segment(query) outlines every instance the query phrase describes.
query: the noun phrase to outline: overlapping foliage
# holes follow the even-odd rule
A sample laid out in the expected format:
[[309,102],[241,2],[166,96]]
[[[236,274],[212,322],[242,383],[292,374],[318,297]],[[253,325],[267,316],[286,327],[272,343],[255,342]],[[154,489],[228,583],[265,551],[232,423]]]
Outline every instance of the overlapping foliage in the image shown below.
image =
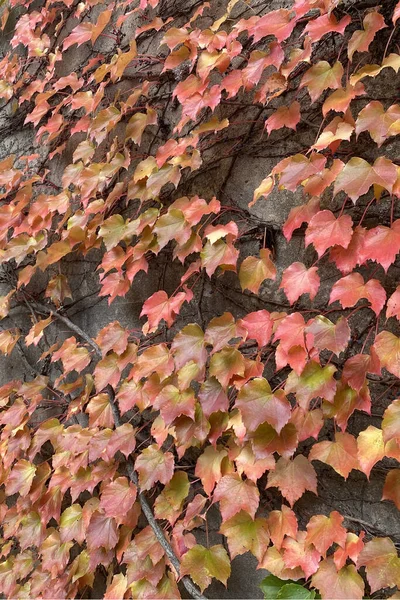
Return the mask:
[[[8,597],[83,597],[102,569],[107,571],[106,598],[177,598],[179,577],[196,598],[214,578],[227,584],[233,558],[248,551],[277,578],[306,584],[326,598],[359,598],[385,588],[400,587],[400,560],[391,537],[373,537],[352,531],[338,511],[313,515],[306,525],[299,524],[295,505],[305,492],[318,493],[318,469],[322,462],[346,479],[354,468],[367,475],[385,457],[400,461],[400,398],[388,404],[380,427],[370,425],[356,435],[347,428],[354,411],[371,412],[370,380],[400,378],[400,339],[393,331],[400,316],[400,287],[390,290],[383,275],[394,266],[400,247],[400,221],[394,218],[400,187],[400,167],[384,154],[387,143],[400,133],[400,104],[376,99],[359,104],[371,79],[379,86],[381,73],[389,70],[394,77],[400,68],[400,56],[394,37],[400,4],[388,2],[356,12],[350,3],[337,0],[295,0],[289,8],[269,9],[268,3],[230,0],[216,16],[214,3],[197,2],[174,18],[160,0],[114,2],[59,0],[11,0],[1,19],[4,32],[13,10],[18,15],[8,51],[0,63],[0,96],[12,119],[22,114],[25,126],[34,128],[38,154],[5,157],[1,164],[0,258],[8,288],[0,301],[3,324],[17,305],[27,306],[34,321],[26,331],[4,325],[0,335],[0,351],[7,356],[25,356],[25,347],[44,346],[40,364],[59,361],[63,374],[55,379],[39,371],[26,381],[11,381],[1,387],[1,538],[0,591]],[[253,203],[270,202],[278,190],[303,193],[303,203],[292,208],[282,230],[287,240],[305,223],[305,245],[315,250],[311,264],[293,262],[279,277],[271,249],[263,243],[258,255],[239,256],[244,212],[222,198],[180,195],[181,184],[206,161],[215,162],[214,146],[237,126],[228,112],[235,106],[254,106],[267,136],[286,126],[290,135],[303,123],[304,106],[311,106],[322,123],[312,145],[279,161],[254,192]],[[66,316],[72,293],[62,267],[65,256],[99,254],[99,294],[111,302],[126,295],[167,245],[181,270],[180,284],[170,296],[162,287],[150,295],[142,306],[143,331],[131,331],[113,319],[92,339]],[[226,270],[237,274],[243,293],[257,294],[266,279],[282,289],[289,303],[284,311],[255,310],[236,319],[229,311],[209,321],[183,323],[180,314],[187,304],[196,304],[203,280],[223,277]],[[195,531],[207,524],[207,511],[217,504],[227,546],[199,544]],[[320,265],[329,262],[337,268],[325,310],[303,308],[298,302],[307,295],[309,307],[321,288]],[[367,131],[378,152],[374,163],[352,153],[349,142]],[[388,471],[382,497],[400,507],[400,469]],[[68,49],[83,45],[87,51],[77,68],[60,77]],[[389,209],[383,221],[367,229],[364,218],[371,206],[386,202]],[[354,353],[354,320],[362,311],[370,319],[359,349]],[[264,488],[277,488],[282,498],[281,507],[266,513]],[[167,142],[158,135],[171,102],[177,115]],[[62,325],[71,333],[46,347],[46,327]],[[49,177],[52,162],[60,156],[69,161],[59,183]],[[263,375],[271,364],[282,380],[273,386]],[[49,278],[44,294],[37,296],[35,282],[45,274]],[[360,219],[352,218],[351,208],[359,203],[366,207]],[[334,424],[332,439],[319,436],[324,426]],[[338,50],[329,56],[323,45],[328,38]],[[183,461],[190,451],[195,458],[191,468]],[[47,407],[57,408],[59,415],[47,418]]]

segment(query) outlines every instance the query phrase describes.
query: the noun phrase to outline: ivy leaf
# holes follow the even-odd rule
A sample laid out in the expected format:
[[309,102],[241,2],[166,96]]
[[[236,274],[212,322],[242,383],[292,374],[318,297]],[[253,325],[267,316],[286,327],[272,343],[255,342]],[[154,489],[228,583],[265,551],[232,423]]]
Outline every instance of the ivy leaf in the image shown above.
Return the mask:
[[[354,121],[350,114],[346,113],[345,118],[336,117],[325,127],[312,147],[314,149],[319,151],[328,148],[335,150],[340,144],[340,142],[344,140],[349,141],[354,130]],[[340,163],[337,163],[340,167],[339,174],[343,167]],[[329,185],[334,179],[330,178]]]
[[101,349],[103,357],[112,349],[119,357],[126,350],[128,342],[129,334],[128,330],[121,326],[121,325],[118,321],[114,321],[102,329],[99,332],[95,340]]
[[389,500],[393,502],[400,511],[400,469],[392,469],[387,473],[383,490],[382,500]]
[[324,210],[317,213],[312,217],[306,230],[305,241],[306,246],[313,244],[320,258],[325,252],[329,248],[336,245],[345,248],[349,246],[353,234],[352,223],[352,218],[348,215],[342,215],[336,218],[330,210]]
[[329,88],[332,89],[337,89],[341,87],[341,83],[344,71],[341,63],[337,61],[332,68],[327,61],[319,61],[308,70],[307,70],[302,79],[299,88],[307,87],[312,101],[313,103],[319,98],[323,91]]
[[123,598],[127,589],[128,589],[128,584],[126,575],[120,573],[115,575],[114,575],[111,582],[108,586],[104,594],[104,600],[112,600],[116,598]]
[[226,347],[220,351],[213,354],[210,360],[209,373],[217,379],[223,388],[226,388],[234,375],[244,376],[245,364],[244,357],[236,348],[230,347]]
[[358,157],[354,157],[350,159],[336,179],[334,190],[334,195],[343,190],[354,202],[361,196],[367,193],[369,189],[372,185],[377,185],[386,189],[391,193],[393,186],[397,178],[397,172],[396,167],[390,160],[383,157],[378,157],[372,166],[363,159]]
[[257,378],[248,382],[241,388],[236,401],[236,407],[240,410],[245,427],[249,431],[253,431],[261,424],[265,422],[269,423],[279,433],[289,420],[291,415],[291,408],[290,404],[281,390],[272,393],[267,380],[263,378]]
[[373,346],[380,361],[382,367],[386,368],[391,373],[397,377],[400,377],[400,339],[390,332],[386,331],[381,331],[376,337]]
[[351,334],[347,319],[344,316],[339,318],[336,324],[333,323],[324,316],[318,315],[307,326],[306,331],[314,335],[314,345],[320,350],[328,349],[338,355],[345,350],[350,339]]
[[306,457],[299,455],[292,460],[288,460],[282,457],[278,460],[274,471],[270,471],[268,475],[268,482],[266,487],[278,487],[283,497],[287,499],[292,508],[294,504],[303,494],[307,490],[311,491],[317,494],[317,476],[314,469]]
[[310,297],[310,301],[314,299],[318,291],[320,283],[320,279],[317,267],[306,268],[304,264],[299,262],[295,262],[284,270],[280,287],[284,291],[291,305],[299,299],[302,294],[308,293]]
[[303,35],[308,35],[313,43],[318,42],[325,34],[332,32],[343,34],[345,29],[351,21],[351,17],[348,15],[344,16],[338,23],[333,13],[329,14],[325,14],[313,20],[310,20],[303,31]]
[[101,547],[109,550],[115,547],[119,539],[116,522],[113,517],[109,517],[96,510],[92,515],[86,532],[86,536],[88,547],[91,551]]
[[364,431],[360,432],[357,439],[358,455],[358,459],[360,467],[367,477],[368,479],[373,466],[385,456],[385,449],[382,430],[370,425]]
[[357,264],[361,264],[363,261],[363,251],[367,230],[361,226],[357,226],[353,231],[350,242],[346,249],[341,246],[335,246],[330,249],[329,254],[330,259],[342,273],[344,275],[348,274],[355,268]]
[[264,594],[264,600],[276,600],[280,591],[284,585],[289,585],[288,582],[295,583],[291,580],[283,580],[275,576],[270,574],[260,582],[260,587]]
[[300,105],[297,101],[293,101],[288,107],[284,106],[279,107],[273,114],[269,116],[265,123],[265,128],[269,135],[272,131],[286,127],[295,130],[299,122],[301,117],[300,110]]
[[153,444],[143,450],[136,460],[135,467],[139,474],[139,478],[140,488],[143,490],[148,490],[152,488],[157,481],[166,484],[171,480],[174,472],[174,458],[172,453],[168,452],[163,452],[157,445]]
[[352,100],[358,96],[364,95],[366,93],[363,83],[357,82],[353,85],[348,83],[345,89],[338,89],[328,96],[328,97],[324,102],[322,108],[323,115],[325,118],[330,110],[332,110],[345,113],[349,107]]
[[335,543],[341,547],[345,547],[347,533],[345,528],[341,525],[344,519],[345,518],[336,511],[330,513],[329,517],[324,515],[315,515],[312,517],[307,525],[307,531],[306,542],[314,545],[317,550],[323,555],[324,555],[331,546]]
[[397,255],[400,250],[400,220],[396,220],[391,227],[380,225],[366,232],[360,256],[360,265],[368,259],[373,260],[382,265],[386,272],[390,265],[394,263]]
[[307,204],[291,208],[289,215],[283,226],[282,230],[285,237],[288,242],[291,240],[294,230],[300,227],[304,222],[309,223],[313,216],[317,214],[319,211],[320,206],[319,199],[312,197]]
[[237,325],[234,318],[231,313],[226,312],[219,317],[214,317],[209,323],[205,331],[204,338],[205,343],[213,345],[212,354],[220,350],[235,338],[244,337],[245,333],[238,323]]
[[296,538],[298,529],[298,525],[296,515],[290,508],[283,504],[280,510],[274,510],[269,513],[267,520],[271,539],[275,547],[280,550],[285,536],[288,536],[292,538]]
[[229,238],[232,236],[228,236],[227,242],[221,239],[212,244],[208,240],[200,253],[202,267],[204,267],[209,277],[213,275],[217,268],[220,267],[224,270],[231,270],[236,271],[237,260],[239,252],[233,245],[231,240]]
[[[282,8],[271,12],[258,19],[248,28],[249,36],[254,36],[254,43],[256,43],[264,37],[271,35],[275,36],[278,42],[281,42],[287,39],[291,34],[297,21],[291,17],[291,11]],[[240,33],[243,27],[237,27]],[[250,23],[253,23],[250,18]]]
[[382,588],[399,586],[400,582],[400,559],[398,558],[397,551],[392,541],[389,538],[377,537],[366,543],[357,560],[357,569],[365,565],[368,582],[373,593]]
[[28,496],[36,471],[36,466],[24,459],[19,459],[14,465],[5,482],[6,488],[6,494],[9,496],[18,493],[23,497]]
[[362,298],[368,299],[371,303],[371,307],[374,312],[378,316],[382,309],[386,301],[386,293],[380,282],[374,278],[365,283],[361,274],[357,273],[353,273],[334,282],[329,300],[330,304],[338,299],[343,308],[347,308],[353,306]]
[[261,285],[265,279],[270,279],[274,280],[276,277],[276,268],[270,258],[271,252],[269,249],[265,248],[260,250],[260,257],[259,259],[253,256],[246,257],[239,268],[239,279],[242,289],[243,290],[247,289],[256,294],[257,294]]
[[113,481],[105,485],[101,490],[100,507],[104,512],[107,517],[123,518],[129,511],[132,507],[136,499],[137,493],[136,486],[128,481],[126,477],[118,477]]
[[74,370],[81,372],[91,361],[91,357],[87,349],[77,344],[75,337],[70,337],[64,341],[60,348],[55,352],[53,352],[52,361],[53,362],[61,359],[63,365],[64,373],[65,374],[69,373]]
[[335,565],[338,570],[345,566],[348,558],[350,558],[356,564],[359,555],[364,546],[363,538],[364,536],[364,532],[361,532],[359,536],[351,532],[347,532],[346,544],[344,548],[339,547],[333,554],[333,558]]
[[190,302],[193,297],[193,292],[187,288],[184,292],[179,292],[172,297],[168,297],[167,293],[163,290],[154,293],[144,302],[140,316],[147,316],[148,322],[145,326],[145,333],[151,333],[156,330],[161,320],[165,320],[168,327],[171,327],[176,317],[179,313],[184,302]]
[[204,333],[198,324],[189,324],[184,327],[175,337],[172,343],[171,348],[173,354],[176,367],[179,369],[189,362],[194,361],[201,366],[205,364],[207,357],[207,352],[204,343]]
[[181,576],[189,575],[202,591],[211,584],[212,578],[216,578],[226,586],[229,577],[231,572],[231,564],[227,553],[222,545],[215,545],[209,548],[196,544],[184,554],[181,560]]
[[357,469],[359,465],[357,454],[357,446],[355,438],[350,434],[337,432],[335,436],[335,441],[325,441],[315,444],[311,449],[309,456],[309,460],[319,460],[331,466],[338,473],[346,479],[350,473],[352,469]]
[[75,44],[79,46],[91,39],[94,26],[93,24],[88,22],[84,22],[76,26],[69,35],[63,42],[63,50],[65,51],[71,46]]
[[386,317],[387,319],[394,316],[400,321],[400,286],[398,286],[393,294],[389,298],[387,304]]
[[89,427],[106,427],[111,428],[114,424],[110,402],[108,394],[104,393],[92,397],[86,408],[86,411],[89,415]]
[[336,368],[330,364],[322,367],[314,361],[310,361],[306,366],[299,377],[294,371],[288,375],[285,387],[286,394],[295,393],[297,401],[304,410],[308,410],[309,404],[312,399],[317,397],[321,397],[325,399],[329,402],[333,401],[336,391],[337,384],[334,375]]
[[211,494],[215,486],[225,474],[229,472],[231,469],[227,451],[224,449],[219,449],[212,446],[208,446],[197,460],[195,471],[195,475],[200,478],[207,496]]
[[189,493],[190,485],[187,474],[182,471],[176,471],[171,480],[157,497],[154,504],[154,513],[156,518],[168,520],[171,525],[174,525],[182,509],[184,501]]
[[276,452],[287,459],[292,456],[296,450],[298,445],[298,436],[297,431],[292,422],[285,425],[279,435],[272,426],[267,423],[264,423],[259,426],[255,432],[251,434],[251,442],[255,457],[259,459],[269,458],[272,454]]
[[353,33],[348,43],[348,53],[349,59],[351,62],[355,51],[361,52],[368,51],[370,45],[378,31],[386,27],[385,21],[382,15],[375,11],[372,11],[366,15],[363,21],[363,30],[358,30]]
[[173,385],[171,384],[164,387],[158,395],[153,403],[153,407],[157,410],[159,410],[166,426],[171,425],[174,420],[181,415],[185,415],[194,420],[195,399],[194,392],[190,389],[181,391]]
[[398,105],[393,105],[386,111],[380,101],[371,101],[358,114],[356,122],[356,132],[357,136],[362,132],[367,131],[371,137],[379,147],[392,133],[390,128],[392,124],[395,124],[399,117],[399,109]]
[[265,518],[261,518],[253,519],[246,511],[241,511],[230,519],[224,522],[221,526],[220,531],[227,539],[230,554],[232,559],[247,552],[251,552],[260,562],[269,544],[269,534],[267,522]]
[[396,441],[400,440],[400,399],[396,399],[387,407],[384,413],[382,423],[383,438],[385,442],[395,439]]
[[364,583],[362,577],[358,574],[354,565],[349,565],[337,570],[333,560],[330,557],[321,562],[318,572],[312,576],[312,585],[317,588],[320,592],[323,600],[333,598],[340,600],[346,600],[350,597],[355,600],[361,600],[364,596]]
[[306,542],[307,533],[304,531],[298,531],[296,539],[289,536],[285,538],[282,545],[284,549],[284,553],[283,557],[285,563],[288,568],[292,568],[301,567],[307,579],[317,571],[318,569],[321,558],[321,554],[313,545]]
[[255,339],[260,348],[268,344],[272,334],[273,324],[270,313],[265,310],[261,310],[249,313],[243,318],[238,321],[238,324],[246,330],[248,339]]
[[227,474],[218,482],[214,492],[214,501],[220,503],[220,509],[223,521],[224,522],[234,516],[242,510],[246,511],[253,519],[258,508],[259,502],[259,492],[255,484],[247,480],[244,481],[238,474]]
[[226,413],[229,407],[229,400],[225,390],[224,390],[219,382],[213,377],[212,377],[205,380],[200,389],[198,396],[205,417],[208,418],[214,413],[218,413],[219,410],[222,413]]
[[61,515],[60,520],[60,538],[63,543],[75,539],[79,544],[83,544],[85,537],[85,525],[82,518],[82,507],[78,504],[73,504],[66,508]]

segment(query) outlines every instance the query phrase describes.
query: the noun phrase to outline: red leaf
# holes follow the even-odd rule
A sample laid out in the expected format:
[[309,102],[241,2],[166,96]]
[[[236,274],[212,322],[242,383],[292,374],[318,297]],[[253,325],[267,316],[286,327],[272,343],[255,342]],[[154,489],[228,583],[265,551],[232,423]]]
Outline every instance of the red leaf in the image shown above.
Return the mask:
[[361,259],[360,263],[369,259],[377,262],[382,265],[386,272],[390,265],[394,263],[397,255],[400,250],[400,220],[397,220],[389,227],[381,225],[367,231],[361,253]]
[[332,511],[328,517],[324,515],[316,515],[311,518],[307,526],[307,533],[306,542],[314,545],[317,550],[324,555],[331,546],[335,543],[342,547],[345,547],[347,533],[345,528],[341,525],[344,519],[337,511]]
[[367,193],[369,189],[372,185],[377,185],[386,189],[391,193],[394,184],[397,178],[397,170],[395,165],[389,160],[383,157],[378,157],[372,166],[364,159],[356,157],[352,157],[338,176],[335,183],[334,194],[343,191],[355,202],[361,196]]
[[264,37],[271,35],[275,36],[275,37],[279,43],[287,39],[291,34],[296,24],[296,19],[291,17],[291,11],[286,9],[279,9],[268,13],[262,17],[254,19],[251,18],[247,21],[251,24],[246,28],[246,21],[237,23],[239,24],[235,27],[240,31],[248,28],[249,36],[254,36],[253,43],[256,43]]
[[266,487],[278,487],[283,497],[287,499],[292,508],[294,504],[303,494],[307,490],[311,491],[317,494],[317,476],[314,469],[307,459],[303,455],[298,455],[292,460],[287,460],[281,457],[276,464],[275,470],[268,473],[268,482]]
[[259,502],[259,492],[255,484],[247,480],[243,481],[239,475],[234,474],[230,474],[225,476],[218,482],[214,492],[214,501],[220,503],[220,509],[223,521],[224,522],[232,517],[242,510],[246,511],[253,519],[258,508]]
[[194,420],[195,397],[192,389],[181,391],[173,385],[171,384],[164,387],[158,395],[153,403],[153,405],[156,410],[160,410],[160,413],[167,427],[178,417],[182,415],[185,415]]
[[117,355],[121,355],[127,348],[129,333],[124,327],[122,327],[118,321],[114,321],[102,329],[98,334],[95,341],[101,347],[103,358],[109,350],[113,350]]
[[297,125],[299,122],[301,117],[300,112],[300,105],[297,101],[293,101],[288,107],[284,106],[280,107],[266,120],[265,124],[268,134],[275,130],[285,127],[295,130]]
[[400,339],[390,332],[386,331],[381,331],[376,337],[373,346],[380,361],[382,367],[386,368],[391,373],[397,377],[400,377]]
[[299,262],[295,262],[284,270],[281,283],[280,288],[284,289],[286,295],[291,305],[292,304],[297,301],[302,294],[307,293],[310,295],[310,300],[314,299],[318,291],[320,283],[320,279],[318,275],[318,271],[317,267],[306,268],[305,265]]
[[370,45],[374,38],[376,33],[387,26],[382,15],[375,11],[374,11],[367,14],[363,21],[363,30],[358,30],[354,32],[348,43],[348,52],[349,60],[351,61],[355,51],[361,52],[368,51]]
[[268,514],[267,520],[271,539],[275,547],[280,551],[284,537],[289,536],[296,539],[298,528],[297,519],[295,513],[285,505],[283,504],[280,510],[274,510]]
[[109,550],[115,547],[119,538],[115,519],[107,516],[97,511],[92,514],[86,533],[87,543],[90,550],[93,550],[97,548],[102,547]]
[[286,537],[282,545],[284,549],[283,559],[287,567],[293,569],[297,567],[301,567],[307,579],[317,571],[318,569],[321,558],[321,554],[316,550],[312,544],[306,543],[306,537],[307,535],[305,531],[298,531],[296,540],[291,537]]
[[306,247],[312,242],[320,258],[328,248],[336,245],[346,248],[349,246],[353,234],[352,223],[352,218],[348,215],[341,215],[336,219],[333,213],[328,210],[323,210],[313,216],[306,230],[305,241]]
[[119,477],[103,487],[101,491],[100,507],[108,517],[123,518],[129,511],[132,507],[136,499],[137,493],[136,486],[129,482],[126,477]]
[[145,301],[140,316],[148,316],[148,322],[144,327],[146,333],[152,333],[157,329],[158,325],[162,319],[166,322],[168,327],[171,327],[176,317],[179,313],[183,303],[192,301],[193,293],[188,289],[184,292],[179,292],[175,295],[169,298],[165,291],[161,290],[156,292]]
[[304,75],[300,84],[300,89],[307,86],[312,102],[314,102],[319,98],[323,91],[329,88],[334,89],[340,88],[344,71],[341,63],[337,61],[332,68],[327,61],[317,61]]
[[195,475],[200,478],[207,496],[211,494],[215,486],[225,474],[231,472],[231,465],[229,460],[227,451],[224,449],[216,449],[211,446],[208,446],[197,460],[195,471]]
[[382,588],[393,587],[400,584],[400,560],[398,557],[396,548],[390,538],[374,538],[370,541],[366,543],[358,558],[357,565],[357,569],[365,565],[366,569],[367,579],[373,593]]
[[312,578],[312,585],[320,591],[322,599],[325,600],[332,598],[339,600],[347,600],[351,598],[355,600],[361,600],[364,596],[364,583],[362,578],[357,572],[356,568],[352,565],[345,566],[339,570],[337,570],[334,562],[330,557],[322,562],[316,574]]
[[319,460],[331,466],[338,473],[347,479],[352,469],[357,469],[359,466],[357,454],[357,446],[355,438],[350,434],[337,432],[335,436],[335,441],[325,441],[315,444],[311,449],[309,456],[309,460]]
[[395,316],[400,321],[400,286],[398,286],[393,294],[389,298],[387,303],[386,318],[389,318]]
[[343,308],[347,308],[355,305],[361,298],[365,298],[371,302],[371,307],[374,312],[378,316],[382,309],[386,301],[386,293],[380,282],[374,278],[365,283],[361,274],[357,273],[353,273],[339,280],[333,285],[330,297],[330,304],[338,299]]
[[153,444],[143,450],[136,460],[135,467],[139,474],[139,482],[142,490],[148,490],[152,488],[157,481],[166,484],[171,480],[174,470],[174,458],[172,453],[160,450],[157,445]]
[[253,431],[262,423],[267,422],[279,433],[289,420],[291,413],[291,408],[290,404],[281,390],[272,393],[267,380],[263,378],[256,378],[245,384],[241,389],[238,395],[235,406],[240,410],[245,427],[249,432]]
[[335,324],[325,317],[318,315],[307,324],[306,331],[310,333],[314,336],[313,342],[315,346],[319,351],[326,349],[331,351],[338,355],[345,350],[350,339],[351,334],[347,319],[341,316]]
[[343,34],[346,27],[351,21],[351,17],[347,15],[337,22],[336,18],[333,13],[325,14],[309,22],[303,31],[303,35],[308,34],[312,42],[314,43],[320,40],[325,34],[332,32]]
[[393,502],[400,511],[400,469],[392,469],[387,473],[383,490],[382,500],[389,500]]
[[287,241],[290,241],[292,237],[293,231],[301,226],[304,222],[309,223],[313,216],[317,214],[319,211],[320,206],[319,199],[313,197],[307,204],[295,207],[290,210],[289,216],[286,221],[284,225],[282,230],[285,237]]
[[260,310],[255,312],[249,313],[242,319],[238,320],[238,325],[244,328],[247,332],[247,339],[255,339],[260,348],[268,344],[272,334],[273,322],[269,312],[265,310]]

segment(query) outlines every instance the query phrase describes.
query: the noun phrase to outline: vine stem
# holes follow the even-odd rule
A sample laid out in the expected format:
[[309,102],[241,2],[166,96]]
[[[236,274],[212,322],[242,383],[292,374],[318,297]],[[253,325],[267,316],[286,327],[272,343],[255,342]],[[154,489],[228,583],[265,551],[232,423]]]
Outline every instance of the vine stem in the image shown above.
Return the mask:
[[[137,488],[139,501],[143,512],[149,524],[170,562],[180,577],[180,562],[172,547],[166,538],[162,529],[155,518],[151,508],[143,492],[141,492],[138,477],[135,471],[132,459],[128,457],[126,465],[129,478]],[[35,301],[34,305],[39,312],[43,312],[51,315],[63,323],[72,331],[85,341],[94,351],[99,358],[102,358],[102,353],[100,348],[96,342],[84,331],[67,317],[58,313],[56,310]],[[117,427],[121,425],[121,419],[119,409],[115,401],[115,392],[110,384],[105,389],[108,395],[115,425]],[[184,576],[180,580],[192,598],[203,600],[207,600],[205,596],[200,592],[189,576]]]

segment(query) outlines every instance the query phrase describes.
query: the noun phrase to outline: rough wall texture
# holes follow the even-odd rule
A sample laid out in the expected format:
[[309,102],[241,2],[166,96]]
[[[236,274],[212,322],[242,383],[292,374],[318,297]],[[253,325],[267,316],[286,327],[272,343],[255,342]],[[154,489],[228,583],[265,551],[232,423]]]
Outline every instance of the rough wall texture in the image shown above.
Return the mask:
[[[309,104],[307,120],[295,133],[286,129],[267,135],[262,126],[272,107],[236,107],[227,103],[221,109],[221,117],[227,116],[232,124],[237,119],[236,129],[230,129],[231,140],[222,133],[218,142],[208,150],[206,161],[199,170],[184,177],[177,190],[170,190],[165,193],[165,201],[192,193],[208,199],[215,195],[227,206],[227,217],[238,214],[238,221],[245,225],[240,243],[241,257],[254,254],[266,238],[273,248],[279,279],[284,269],[297,260],[311,265],[313,250],[304,246],[304,232],[299,230],[288,245],[282,233],[282,226],[291,208],[303,200],[297,193],[275,190],[266,201],[261,201],[249,208],[254,190],[279,160],[312,144],[321,124],[315,117],[315,111]],[[97,268],[101,260],[101,251],[93,250],[85,257],[74,255],[63,260],[62,268],[73,293],[73,302],[64,306],[68,316],[93,338],[103,326],[116,319],[129,328],[140,328],[143,322],[139,317],[144,300],[160,288],[170,293],[176,288],[184,269],[171,261],[171,251],[168,247],[150,262],[149,274],[141,273],[125,298],[118,298],[109,306],[106,298],[98,297],[99,283]],[[346,482],[328,468],[319,489],[319,497],[306,493],[297,505],[305,523],[314,512],[326,513],[339,508],[350,522],[361,524],[373,533],[399,533],[398,510],[390,503],[381,502],[381,491],[387,467],[386,463],[381,470],[375,468],[367,488],[365,476],[354,472]],[[235,274],[227,273],[203,280],[197,303],[186,305],[172,331],[162,331],[158,341],[165,339],[185,324],[194,321],[206,324],[213,317],[229,311],[236,317],[263,308],[274,310],[289,308],[286,298],[276,285],[266,283],[257,296],[242,292]],[[7,106],[0,115],[0,159],[12,153],[19,155],[39,152],[38,162],[43,161],[51,149],[45,146],[34,147],[31,126],[24,126],[18,112],[13,114],[13,106]],[[207,590],[208,597],[216,598],[256,598],[261,596],[258,584],[266,572],[255,572],[253,559],[246,555],[233,560],[233,571],[227,590],[218,584]],[[179,106],[166,103],[163,115],[164,123],[145,134],[143,145],[161,145],[169,136],[179,113]],[[359,98],[360,107],[375,98],[392,101],[397,91],[397,83],[391,73],[385,72],[378,81],[367,82],[368,98]],[[22,354],[11,358],[0,358],[2,382],[19,377],[29,377],[29,366]],[[65,155],[58,155],[49,162],[51,182],[58,185],[72,153],[80,139],[79,134],[66,141]],[[63,76],[80,69],[91,50],[85,44],[77,50],[74,46],[65,53],[65,59],[59,68],[59,75]],[[373,417],[379,421],[388,399],[395,397],[396,387],[390,389],[371,383],[374,400]],[[376,156],[376,146],[371,144],[368,134],[364,132],[352,146],[352,151],[372,162]],[[30,350],[27,359],[33,368],[56,377],[60,374],[57,365],[38,360],[41,349]],[[20,306],[9,317],[9,322],[27,332],[31,326],[30,314]],[[164,3],[165,16],[177,16],[177,26],[184,21],[188,2]],[[350,352],[356,353],[362,345],[363,333],[370,324],[369,316],[362,315],[357,326],[361,343],[355,338]],[[321,280],[328,283],[338,274],[334,266],[325,258],[320,264]],[[69,333],[53,323],[46,331],[46,343],[50,345]],[[382,221],[381,214],[386,214],[388,200],[383,202],[368,214],[369,226]],[[40,297],[47,284],[48,274],[35,278],[29,291],[36,297]],[[322,285],[316,299],[307,305],[312,310],[326,305],[329,287]],[[370,423],[362,413],[357,412],[351,418],[351,431],[358,432]],[[143,40],[143,52],[155,52],[162,34]],[[269,491],[264,493],[265,512],[278,506],[278,496]],[[339,212],[344,197],[340,195],[333,201],[329,195],[321,201],[333,211]],[[385,156],[395,159],[400,151],[398,141],[385,144]],[[361,217],[369,197],[349,209],[354,220]],[[387,291],[395,291],[397,270],[396,266],[384,281]],[[218,520],[215,516],[210,522],[210,536],[216,543],[220,541]],[[129,40],[137,23],[132,18],[124,24],[124,41]],[[106,54],[113,48],[109,39],[100,39],[96,51]],[[333,54],[338,50],[336,41],[327,40],[326,54]],[[289,6],[290,2],[276,0],[268,4],[268,9]],[[289,92],[274,104],[273,109],[294,99]],[[170,83],[166,77],[157,93],[168,90]],[[223,9],[223,2],[215,2],[216,17]],[[65,26],[65,36],[72,29],[74,22],[72,18]],[[275,385],[285,376],[284,372],[274,376]],[[266,367],[265,377],[273,378],[273,370]],[[304,92],[304,106],[307,111],[307,94]],[[124,89],[129,89],[129,74]],[[243,6],[234,10],[243,13]],[[129,207],[120,213],[129,214]]]

